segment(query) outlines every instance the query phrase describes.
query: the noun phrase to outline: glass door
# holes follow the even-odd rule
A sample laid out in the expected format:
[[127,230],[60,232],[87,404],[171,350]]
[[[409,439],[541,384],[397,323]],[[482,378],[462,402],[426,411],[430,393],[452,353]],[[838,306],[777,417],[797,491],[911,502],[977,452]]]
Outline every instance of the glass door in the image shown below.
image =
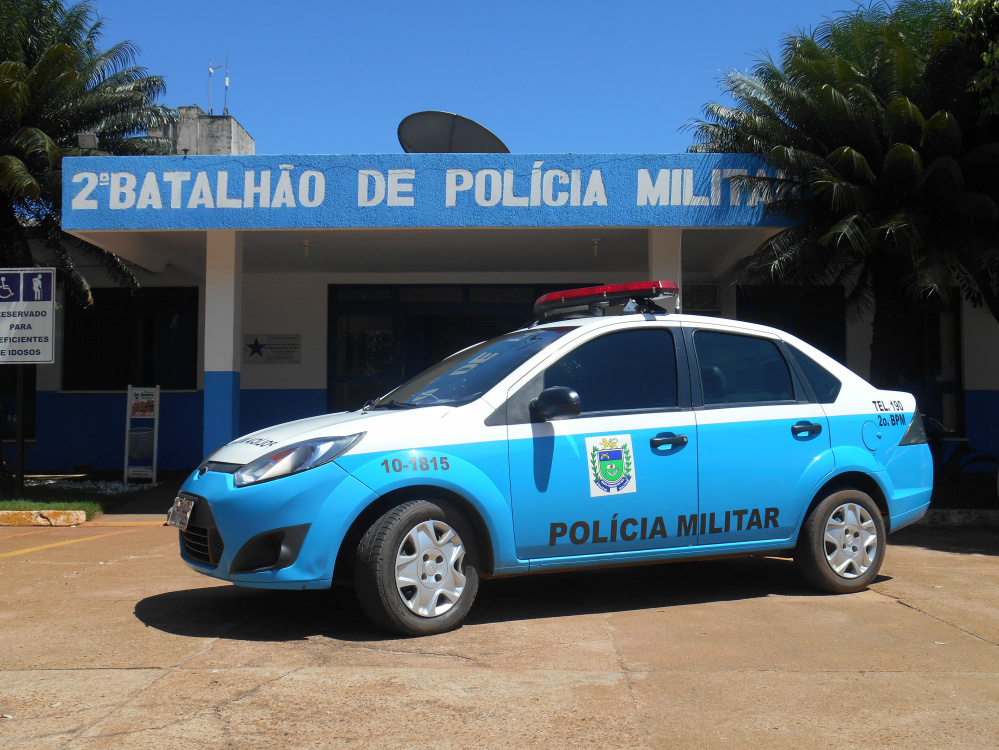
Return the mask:
[[466,347],[520,327],[532,319],[533,302],[544,293],[581,284],[536,286],[329,286],[328,325],[327,409],[332,412],[360,408],[367,400],[377,398],[449,355]]

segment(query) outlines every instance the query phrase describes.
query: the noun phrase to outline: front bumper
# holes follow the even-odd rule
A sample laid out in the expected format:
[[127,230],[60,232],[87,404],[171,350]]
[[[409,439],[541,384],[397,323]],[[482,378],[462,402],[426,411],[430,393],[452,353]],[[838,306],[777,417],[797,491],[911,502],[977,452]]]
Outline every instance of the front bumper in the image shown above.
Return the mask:
[[330,585],[337,553],[344,536],[359,513],[374,497],[374,493],[334,463],[330,463],[313,470],[248,487],[234,487],[232,474],[209,471],[200,476],[195,471],[182,486],[181,493],[196,500],[187,531],[180,533],[181,558],[193,569],[203,574],[245,586],[268,588],[324,588]]

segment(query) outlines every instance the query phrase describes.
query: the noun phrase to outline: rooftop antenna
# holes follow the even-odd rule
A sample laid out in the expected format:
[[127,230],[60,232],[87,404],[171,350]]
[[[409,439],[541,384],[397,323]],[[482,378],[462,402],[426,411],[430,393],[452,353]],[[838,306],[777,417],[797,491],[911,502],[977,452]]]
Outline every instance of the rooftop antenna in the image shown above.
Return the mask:
[[[214,71],[223,68],[221,64],[213,66],[210,58],[209,65],[209,80],[208,93],[209,115],[213,115],[212,102],[212,79]],[[229,57],[227,54],[225,65],[225,87],[224,100],[223,115],[228,115],[227,100],[229,81],[228,69],[229,65]]]

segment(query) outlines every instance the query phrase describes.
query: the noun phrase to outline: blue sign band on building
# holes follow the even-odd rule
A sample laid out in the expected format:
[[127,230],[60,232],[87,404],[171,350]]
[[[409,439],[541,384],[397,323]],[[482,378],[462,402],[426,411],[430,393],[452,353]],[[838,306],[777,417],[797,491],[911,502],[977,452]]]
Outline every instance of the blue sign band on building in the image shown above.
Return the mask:
[[734,188],[730,180],[741,175],[777,176],[760,157],[736,154],[383,154],[361,155],[97,157],[67,158],[63,163],[64,230],[225,229],[392,227],[479,227],[668,226],[707,227],[776,226],[786,222],[765,215],[763,195]]

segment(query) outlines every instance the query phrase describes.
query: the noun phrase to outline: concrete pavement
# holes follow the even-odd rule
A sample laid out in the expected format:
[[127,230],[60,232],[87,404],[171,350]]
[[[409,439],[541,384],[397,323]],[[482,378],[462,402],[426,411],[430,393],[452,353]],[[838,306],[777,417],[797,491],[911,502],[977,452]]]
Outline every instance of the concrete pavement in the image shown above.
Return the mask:
[[455,633],[402,641],[373,630],[363,618],[349,586],[329,592],[270,592],[239,589],[190,572],[179,560],[175,532],[146,517],[145,524],[0,531],[0,715],[0,748],[177,748],[626,748],[990,748],[999,747],[999,530],[921,528],[893,534],[882,576],[871,590],[850,596],[818,596],[801,584],[788,560],[762,558],[630,568],[485,581],[467,624]]

